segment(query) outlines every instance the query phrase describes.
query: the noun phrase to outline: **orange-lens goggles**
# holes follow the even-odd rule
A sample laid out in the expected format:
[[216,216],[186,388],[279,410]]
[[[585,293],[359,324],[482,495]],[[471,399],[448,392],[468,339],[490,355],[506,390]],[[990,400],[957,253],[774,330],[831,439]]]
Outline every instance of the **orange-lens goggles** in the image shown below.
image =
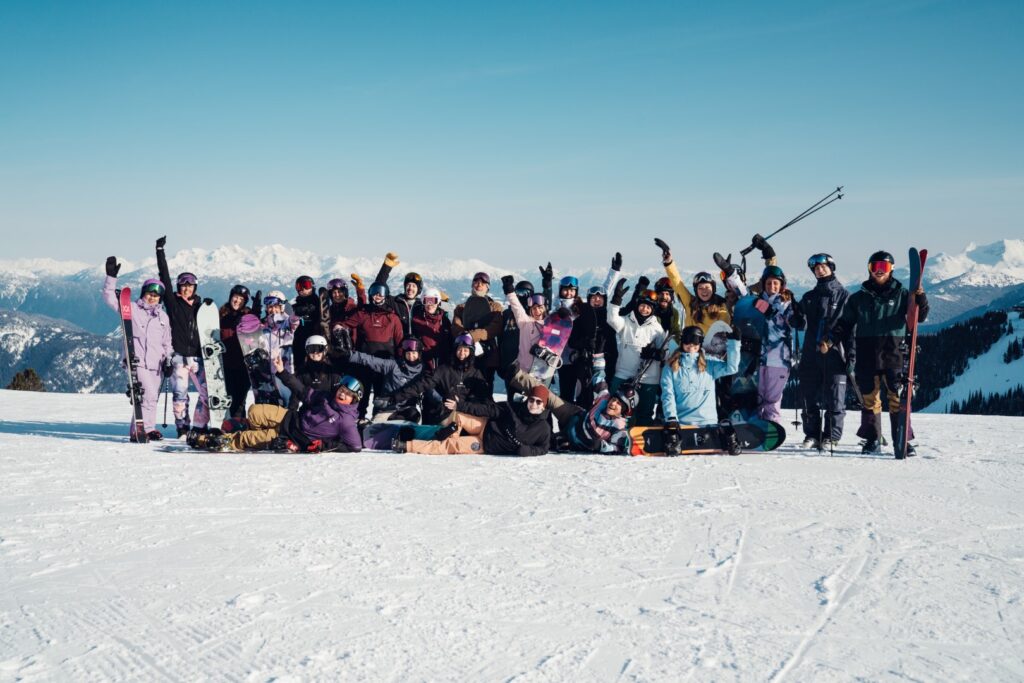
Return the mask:
[[869,264],[869,271],[873,273],[888,273],[892,271],[893,265],[887,261],[882,260],[880,261],[874,261]]

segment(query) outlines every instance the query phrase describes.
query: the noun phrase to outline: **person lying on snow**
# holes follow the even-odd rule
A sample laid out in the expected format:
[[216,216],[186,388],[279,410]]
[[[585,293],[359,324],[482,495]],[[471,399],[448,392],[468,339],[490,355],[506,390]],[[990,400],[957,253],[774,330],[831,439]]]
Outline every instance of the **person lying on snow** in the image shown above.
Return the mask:
[[266,450],[315,453],[326,452],[359,452],[363,446],[357,425],[359,400],[363,392],[362,383],[348,375],[329,391],[318,391],[304,385],[293,375],[287,372],[280,357],[275,357],[273,361],[276,375],[290,390],[302,396],[300,409],[287,409],[271,404],[255,404],[251,406],[243,429],[228,434],[195,432],[188,444],[194,448],[219,451],[226,450]]

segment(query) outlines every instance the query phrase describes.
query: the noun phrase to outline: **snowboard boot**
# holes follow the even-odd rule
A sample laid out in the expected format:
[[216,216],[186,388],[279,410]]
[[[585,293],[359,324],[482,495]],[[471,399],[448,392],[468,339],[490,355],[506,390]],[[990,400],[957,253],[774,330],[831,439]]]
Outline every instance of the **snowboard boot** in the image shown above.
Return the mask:
[[819,443],[817,439],[811,436],[807,436],[802,443],[801,447],[806,449],[819,450]]
[[567,435],[561,432],[551,435],[551,450],[555,452],[568,452],[572,450],[572,447],[569,439]]
[[862,446],[862,454],[881,454],[881,443],[876,439],[867,439]]
[[663,442],[666,455],[679,455],[680,451],[680,439],[678,422],[670,422],[663,427]]
[[725,450],[732,456],[740,455],[742,449],[736,436],[735,430],[730,421],[726,420],[719,423],[719,430]]
[[161,432],[155,429],[150,431],[146,434],[149,441],[159,441],[163,440],[163,436]]
[[184,435],[187,437],[191,430],[189,425],[185,425],[183,426],[177,426],[176,428],[177,438],[181,439]]
[[230,438],[226,435],[216,432],[193,430],[187,434],[186,440],[189,446],[194,449],[215,452],[222,452],[230,449]]
[[391,448],[394,453],[408,453],[408,442],[405,440],[403,440],[399,437],[392,439]]

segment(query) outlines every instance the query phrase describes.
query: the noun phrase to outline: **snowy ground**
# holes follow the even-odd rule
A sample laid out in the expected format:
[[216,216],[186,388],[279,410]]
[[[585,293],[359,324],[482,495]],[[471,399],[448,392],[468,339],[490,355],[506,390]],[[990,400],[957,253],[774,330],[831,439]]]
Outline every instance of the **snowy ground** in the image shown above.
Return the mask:
[[0,394],[0,680],[540,680],[1021,680],[1024,676],[1024,419],[934,415],[918,419],[922,457],[906,461],[858,456],[850,438],[836,457],[807,455],[787,446],[775,454],[660,459],[554,455],[524,460],[471,456],[435,457],[373,453],[329,456],[235,455],[171,452],[124,442],[127,402],[120,396]]

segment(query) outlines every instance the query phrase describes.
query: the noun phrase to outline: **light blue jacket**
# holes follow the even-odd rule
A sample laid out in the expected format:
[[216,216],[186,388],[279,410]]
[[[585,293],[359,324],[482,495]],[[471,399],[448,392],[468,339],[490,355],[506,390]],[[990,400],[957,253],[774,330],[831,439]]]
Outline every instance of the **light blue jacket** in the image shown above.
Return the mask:
[[699,426],[718,424],[716,405],[715,379],[737,373],[740,357],[740,340],[728,339],[726,349],[726,361],[707,356],[707,368],[705,372],[700,372],[697,367],[698,353],[680,353],[678,370],[673,370],[670,364],[666,363],[661,374],[661,398],[665,421],[678,420],[680,424]]

